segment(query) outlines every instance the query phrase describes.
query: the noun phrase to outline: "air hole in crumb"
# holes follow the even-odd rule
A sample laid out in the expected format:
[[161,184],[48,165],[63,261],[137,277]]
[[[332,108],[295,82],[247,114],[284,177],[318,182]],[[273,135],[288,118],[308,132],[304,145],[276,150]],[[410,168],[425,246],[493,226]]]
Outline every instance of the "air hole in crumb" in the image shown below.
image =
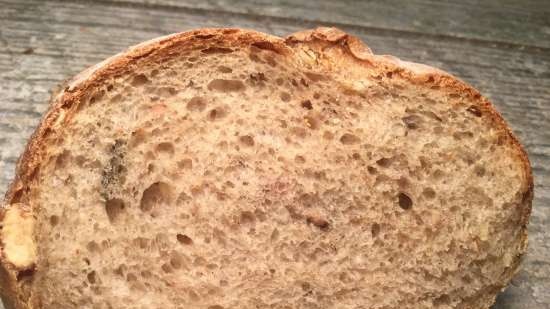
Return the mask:
[[249,147],[254,146],[255,142],[252,136],[249,135],[239,136],[239,141],[242,145],[247,146]]
[[256,218],[254,214],[250,211],[242,211],[240,215],[239,222],[241,224],[250,224],[255,222]]
[[137,280],[138,279],[136,275],[132,273],[128,273],[126,276],[126,280],[129,282],[133,282]]
[[270,240],[273,241],[277,241],[279,238],[280,233],[279,233],[278,229],[275,228],[272,232],[270,236]]
[[307,136],[307,132],[305,128],[301,127],[295,127],[297,126],[290,128],[290,130],[294,135],[298,137],[303,138]]
[[171,97],[177,94],[177,90],[175,88],[171,87],[161,87],[159,88],[158,88],[157,92],[160,97],[162,97],[166,98]]
[[348,133],[344,133],[340,138],[340,142],[345,145],[351,145],[360,143],[360,138],[355,135]]
[[214,109],[213,109],[208,112],[208,120],[213,121],[218,120],[224,118],[227,114],[227,112],[225,108],[219,107]]
[[272,55],[267,55],[265,56],[265,60],[271,67],[275,67],[277,66],[277,62],[274,57],[270,56]]
[[233,51],[232,49],[223,47],[212,46],[205,49],[201,50],[202,53],[207,54],[215,54],[219,53],[224,54],[232,53]]
[[170,263],[171,267],[175,269],[179,269],[183,267],[184,261],[183,257],[177,252],[174,251],[172,254],[170,261]]
[[95,284],[97,280],[97,276],[95,271],[93,271],[87,274],[87,279],[90,284]]
[[145,249],[149,247],[149,239],[142,237],[138,237],[134,239],[134,245],[140,248],[141,249]]
[[323,138],[327,140],[332,140],[334,138],[334,134],[333,133],[329,131],[325,131],[323,134]]
[[191,197],[185,192],[181,192],[178,196],[177,200],[176,198],[176,203],[177,205],[181,205],[191,200]]
[[207,308],[209,309],[224,309],[224,307],[220,305],[212,305]]
[[182,169],[192,169],[193,166],[192,159],[186,158],[181,160],[177,163],[178,167]]
[[474,167],[474,173],[479,177],[483,177],[485,175],[486,171],[486,169],[482,166],[478,165]]
[[152,210],[156,206],[168,203],[172,198],[172,189],[170,185],[166,183],[162,182],[156,182],[149,186],[143,193],[140,203],[140,209],[143,211],[148,211]]
[[224,73],[232,73],[233,70],[230,68],[226,66],[219,66],[218,69],[219,72]]
[[204,186],[202,185],[195,185],[197,186],[192,186],[190,189],[190,191],[193,196],[197,196],[203,194],[204,192]]
[[210,81],[207,87],[210,90],[218,91],[223,92],[233,92],[242,91],[246,88],[243,82],[239,80],[219,79],[215,79],[211,81]]
[[422,191],[422,195],[428,199],[432,199],[435,198],[436,194],[435,190],[431,188],[426,188]]
[[55,161],[55,163],[56,169],[60,169],[66,167],[69,162],[71,158],[71,154],[69,150],[65,150],[60,154],[58,155]]
[[147,166],[147,170],[148,174],[152,174],[156,169],[156,167],[154,163],[149,163]]
[[402,118],[403,123],[408,127],[406,128],[412,129],[410,130],[418,129],[420,124],[422,120],[420,116],[416,115],[410,115]]
[[175,151],[174,146],[172,143],[168,142],[162,142],[164,143],[159,143],[156,147],[157,152],[161,153],[174,154]]
[[58,225],[59,221],[59,217],[55,215],[51,215],[53,216],[50,216],[50,223],[52,227]]
[[123,200],[116,198],[112,199],[110,199],[106,201],[105,207],[108,218],[111,223],[115,223],[122,214],[124,211],[125,206]]
[[435,134],[439,134],[443,133],[444,129],[443,127],[439,126],[435,126],[435,128],[434,126],[432,130]]
[[191,111],[203,111],[206,107],[206,102],[205,98],[198,96],[190,99],[187,103],[186,108]]
[[280,95],[281,100],[284,102],[289,102],[291,99],[291,95],[287,92],[281,92]]
[[439,307],[442,305],[449,305],[451,301],[449,295],[445,294],[443,295],[442,295],[433,300],[433,304],[435,307]]
[[171,273],[172,271],[172,270],[171,266],[167,264],[163,264],[161,267],[161,268],[163,271],[163,272],[167,273]]
[[306,100],[301,102],[301,106],[306,109],[311,110],[313,109],[313,106],[310,100]]
[[306,121],[306,126],[307,126],[311,129],[315,130],[319,129],[320,125],[320,122],[317,117],[310,115],[304,117],[305,123]]
[[442,179],[445,175],[445,173],[441,170],[440,169],[436,169],[435,172],[434,170],[431,176],[432,178],[438,180]]
[[143,74],[139,74],[135,76],[134,77],[131,83],[134,86],[141,86],[149,82],[149,79]]
[[397,181],[398,185],[401,189],[406,189],[410,184],[409,180],[405,177],[401,176]]
[[482,116],[482,112],[481,111],[477,106],[471,105],[465,110],[468,112],[477,117],[481,117]]
[[377,223],[373,223],[371,226],[371,234],[373,238],[378,236],[380,232],[380,225]]
[[189,245],[193,244],[193,240],[188,236],[184,234],[177,234],[176,237],[178,242],[185,245]]
[[412,208],[413,202],[411,198],[406,194],[401,192],[401,193],[398,194],[398,203],[400,207],[404,210],[408,210]]
[[376,164],[382,167],[389,167],[391,165],[392,161],[392,159],[390,158],[382,158],[378,160],[377,159]]
[[320,217],[316,216],[309,216],[305,219],[308,224],[312,224],[322,230],[328,230],[330,226],[329,222],[326,220]]
[[147,137],[147,133],[146,132],[143,128],[138,128],[140,129],[137,129],[131,133],[130,141],[130,145],[131,147],[135,147],[139,145],[145,141]]
[[97,252],[101,251],[101,247],[94,241],[89,241],[87,245],[87,250],[90,252]]
[[367,166],[367,168],[368,172],[372,175],[377,174],[377,170],[376,168],[371,166]]
[[301,164],[305,163],[306,160],[305,159],[303,156],[298,155],[296,156],[295,157],[295,162]]
[[152,273],[150,271],[146,270],[142,271],[140,272],[142,273],[140,273],[143,278],[147,279],[152,277]]

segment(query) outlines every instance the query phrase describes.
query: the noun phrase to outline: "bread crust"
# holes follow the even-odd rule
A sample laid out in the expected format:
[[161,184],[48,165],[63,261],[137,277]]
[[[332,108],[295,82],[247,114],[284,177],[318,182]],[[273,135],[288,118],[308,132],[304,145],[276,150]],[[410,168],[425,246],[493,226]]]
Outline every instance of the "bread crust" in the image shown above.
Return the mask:
[[[523,195],[521,205],[521,222],[525,247],[527,242],[527,225],[531,211],[531,204],[533,197],[533,177],[527,154],[500,114],[489,101],[476,90],[457,78],[441,70],[425,65],[404,61],[392,56],[376,55],[359,39],[335,28],[320,28],[293,33],[285,39],[249,30],[226,28],[218,29],[202,29],[165,36],[142,43],[131,48],[87,69],[66,82],[58,93],[53,93],[48,110],[30,139],[17,164],[15,178],[8,189],[0,213],[0,220],[3,220],[4,214],[11,204],[21,203],[33,206],[29,201],[30,186],[36,179],[50,140],[54,138],[78,111],[78,105],[101,84],[112,77],[121,75],[144,63],[172,57],[179,51],[207,46],[244,47],[252,45],[262,49],[269,49],[280,54],[289,55],[294,54],[294,48],[301,45],[314,48],[322,46],[339,46],[342,51],[342,57],[382,74],[390,73],[416,84],[428,87],[435,86],[450,93],[458,93],[468,96],[475,102],[487,121],[500,131],[506,142],[515,152],[523,167]],[[25,302],[26,297],[18,278],[18,273],[26,270],[17,269],[5,259],[3,254],[0,258],[0,292],[7,308],[20,309],[29,309],[33,306]],[[513,264],[518,264],[521,256],[518,256]],[[501,288],[505,286],[509,282],[502,282]],[[511,279],[512,273],[507,281]]]

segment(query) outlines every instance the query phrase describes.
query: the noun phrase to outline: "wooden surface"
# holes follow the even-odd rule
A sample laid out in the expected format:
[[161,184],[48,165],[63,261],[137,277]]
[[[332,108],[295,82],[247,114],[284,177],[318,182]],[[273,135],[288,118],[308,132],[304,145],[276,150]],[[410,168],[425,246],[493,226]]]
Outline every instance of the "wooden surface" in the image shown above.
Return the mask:
[[498,0],[480,1],[468,0],[458,1],[415,0],[405,1],[333,1],[249,0],[245,1],[209,0],[196,2],[184,0],[39,1],[23,0],[0,0],[0,193],[4,192],[13,176],[15,162],[46,108],[51,89],[64,80],[91,65],[133,44],[165,34],[196,28],[224,26],[249,28],[282,36],[296,31],[321,25],[333,25],[360,37],[377,53],[392,54],[407,60],[430,64],[451,72],[471,84],[492,100],[528,150],[535,176],[535,198],[530,228],[530,245],[521,270],[506,291],[500,295],[494,308],[550,309],[550,1],[526,1]]

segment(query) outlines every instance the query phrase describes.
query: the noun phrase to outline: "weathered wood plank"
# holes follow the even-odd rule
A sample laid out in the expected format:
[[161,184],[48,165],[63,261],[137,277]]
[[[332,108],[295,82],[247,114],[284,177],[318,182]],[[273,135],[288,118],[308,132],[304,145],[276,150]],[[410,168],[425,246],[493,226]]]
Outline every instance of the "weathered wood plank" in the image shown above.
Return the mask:
[[[15,161],[46,107],[50,89],[66,78],[130,45],[164,34],[198,27],[231,26],[245,27],[280,35],[315,26],[316,22],[265,16],[261,17],[248,14],[232,14],[221,10],[215,11],[153,6],[147,8],[125,4],[88,3],[46,2],[23,0],[0,0],[0,123],[0,193],[5,191],[8,181],[12,178]],[[362,37],[376,52],[396,55],[405,59],[434,65],[453,73],[474,85],[492,100],[518,134],[529,152],[536,178],[536,196],[530,229],[531,243],[524,268],[513,284],[500,299],[496,308],[516,308],[543,309],[550,305],[550,280],[547,272],[540,270],[549,267],[550,253],[548,228],[550,224],[550,101],[550,52],[540,48],[522,48],[518,46],[472,40],[374,28],[344,26],[343,29]]]
[[496,0],[484,1],[460,1],[414,0],[364,1],[346,0],[338,1],[326,0],[318,1],[252,0],[237,1],[225,0],[206,0],[202,1],[184,0],[109,0],[115,2],[177,7],[184,8],[193,8],[293,19],[315,22],[322,24],[353,25],[371,28],[440,35],[495,42],[501,42],[550,48],[550,2],[542,0],[536,1],[500,1]]

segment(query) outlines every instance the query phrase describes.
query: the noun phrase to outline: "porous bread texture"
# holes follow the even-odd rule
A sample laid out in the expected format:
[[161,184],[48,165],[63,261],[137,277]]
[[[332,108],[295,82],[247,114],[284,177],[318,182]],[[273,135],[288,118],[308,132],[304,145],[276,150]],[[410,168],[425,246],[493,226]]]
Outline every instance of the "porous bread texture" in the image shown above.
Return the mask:
[[[134,60],[118,58],[70,86],[57,97],[58,123],[47,117],[53,132],[35,137],[41,141],[40,168],[33,179],[20,165],[20,177],[6,199],[26,204],[34,210],[37,258],[31,271],[2,282],[5,296],[15,308],[209,308],[488,308],[516,270],[526,243],[526,226],[531,200],[532,181],[526,155],[488,102],[467,86],[440,72],[418,73],[426,68],[372,55],[353,38],[330,28],[299,34],[284,40],[247,30],[199,30],[154,42],[131,54]],[[3,268],[18,274],[4,258]]]

